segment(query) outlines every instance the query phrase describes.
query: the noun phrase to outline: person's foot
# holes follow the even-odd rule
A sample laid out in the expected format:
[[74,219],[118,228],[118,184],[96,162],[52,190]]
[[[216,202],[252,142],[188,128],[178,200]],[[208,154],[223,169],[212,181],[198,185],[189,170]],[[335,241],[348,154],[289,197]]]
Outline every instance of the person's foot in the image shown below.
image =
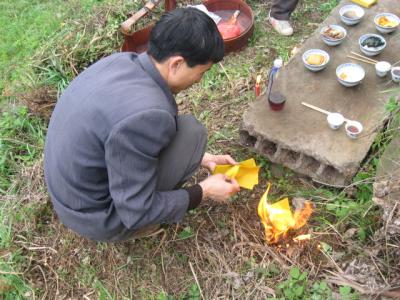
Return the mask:
[[142,228],[138,230],[133,234],[131,238],[134,239],[148,238],[149,237],[155,236],[165,231],[164,230],[159,224],[155,225],[149,225]]
[[280,34],[285,36],[289,36],[293,34],[293,29],[289,22],[285,20],[278,20],[274,18],[269,15],[269,21],[273,28]]

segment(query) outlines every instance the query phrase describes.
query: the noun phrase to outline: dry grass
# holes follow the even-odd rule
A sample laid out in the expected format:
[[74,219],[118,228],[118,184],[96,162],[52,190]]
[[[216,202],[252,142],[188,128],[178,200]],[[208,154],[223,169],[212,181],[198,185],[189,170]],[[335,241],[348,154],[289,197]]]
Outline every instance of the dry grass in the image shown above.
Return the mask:
[[[326,213],[324,203],[330,200],[321,198],[309,225],[300,232],[310,231],[313,237],[311,241],[299,244],[287,241],[279,245],[270,246],[265,244],[262,227],[256,213],[258,201],[264,191],[266,179],[262,179],[255,191],[242,191],[238,197],[229,203],[222,204],[206,201],[195,212],[188,215],[180,225],[166,226],[161,234],[154,237],[114,244],[98,243],[83,239],[62,226],[53,212],[44,184],[42,164],[41,160],[34,165],[22,170],[15,184],[19,191],[16,195],[6,197],[16,210],[22,207],[27,211],[26,217],[14,224],[13,250],[21,249],[23,255],[26,259],[21,271],[24,278],[33,286],[40,289],[36,296],[45,299],[98,299],[103,286],[115,299],[154,299],[161,293],[182,297],[194,283],[198,288],[203,299],[264,299],[275,294],[277,284],[287,278],[290,269],[295,266],[308,271],[308,281],[325,280],[331,283],[331,287],[344,284],[373,299],[379,299],[379,295],[399,285],[398,244],[400,240],[384,231],[367,243],[361,245],[355,237],[357,228],[347,226],[346,230],[340,231],[333,225],[323,226],[319,222]],[[208,127],[210,139],[209,149],[215,153],[232,153],[238,160],[255,155],[251,151],[242,147],[238,141],[238,130],[243,112],[253,98],[253,85],[257,73],[266,74],[266,68],[274,57],[282,50],[271,48],[267,41],[273,34],[261,12],[266,12],[270,3],[255,3],[259,30],[267,32],[257,38],[254,46],[226,58],[222,64],[216,65],[202,83],[179,95],[178,99],[180,111],[184,113],[193,113]],[[313,30],[322,17],[314,11],[304,14],[309,20],[296,20],[297,36],[285,46],[288,51]],[[45,89],[37,91],[38,95],[30,98],[31,108],[38,112],[46,111],[39,106],[33,105],[43,98],[45,106],[52,107],[47,97],[54,97],[54,92]],[[293,176],[289,180],[289,185],[316,190],[316,186],[305,179]],[[207,175],[201,170],[192,181],[197,181]],[[321,243],[329,244],[333,249],[327,252],[321,248]],[[71,55],[64,63],[76,63]],[[268,179],[276,182],[280,179],[272,177],[268,174]],[[277,189],[272,194],[281,194]],[[400,295],[394,290],[391,295]],[[50,109],[44,116],[49,117]]]

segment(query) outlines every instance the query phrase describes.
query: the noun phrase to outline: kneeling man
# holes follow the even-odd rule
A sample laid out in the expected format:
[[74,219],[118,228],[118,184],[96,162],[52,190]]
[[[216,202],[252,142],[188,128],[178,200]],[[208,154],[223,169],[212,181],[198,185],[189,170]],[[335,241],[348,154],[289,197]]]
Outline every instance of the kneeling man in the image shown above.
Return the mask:
[[236,180],[228,180],[221,174],[211,176],[198,184],[184,188],[180,188],[201,165],[213,171],[216,164],[235,164],[234,159],[228,155],[213,155],[206,153],[207,135],[205,128],[191,115],[179,115],[174,95],[199,81],[212,64],[222,60],[224,51],[223,41],[213,20],[204,13],[194,8],[186,8],[172,11],[162,16],[152,31],[147,53],[139,54],[126,52],[114,54],[93,64],[74,79],[59,99],[50,121],[45,146],[45,179],[56,213],[63,224],[87,238],[99,241],[115,241],[128,239],[144,228],[156,224],[180,222],[187,211],[198,206],[203,197],[223,201],[240,190]]

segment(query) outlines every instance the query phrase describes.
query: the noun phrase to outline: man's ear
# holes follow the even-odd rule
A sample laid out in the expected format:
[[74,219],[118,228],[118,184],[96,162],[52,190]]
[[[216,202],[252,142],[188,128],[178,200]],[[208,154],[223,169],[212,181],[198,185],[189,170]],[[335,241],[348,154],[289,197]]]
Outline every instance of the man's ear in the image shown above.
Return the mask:
[[169,67],[169,72],[174,75],[178,72],[185,62],[185,59],[181,56],[172,56],[171,58],[170,56]]

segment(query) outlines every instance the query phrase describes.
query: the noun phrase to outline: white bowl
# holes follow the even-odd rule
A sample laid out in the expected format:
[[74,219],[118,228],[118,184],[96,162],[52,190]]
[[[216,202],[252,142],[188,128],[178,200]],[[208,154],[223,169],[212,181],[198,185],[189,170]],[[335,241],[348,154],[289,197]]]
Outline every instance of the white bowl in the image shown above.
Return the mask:
[[[383,51],[387,44],[386,40],[380,35],[376,34],[363,34],[359,39],[359,45],[360,49],[365,55],[370,56],[374,56],[379,54]],[[384,44],[378,47],[374,47],[362,46],[362,44],[368,37],[376,37],[381,39],[384,43]]]
[[336,75],[339,82],[343,85],[347,87],[350,87],[358,85],[364,78],[365,76],[365,71],[360,65],[352,63],[346,63],[339,65],[336,69]]
[[392,80],[397,83],[400,83],[400,67],[392,67],[391,72]]
[[[346,29],[341,26],[337,25],[330,25],[328,26],[324,26],[321,30],[320,32],[323,42],[329,46],[335,46],[341,44],[347,35],[347,33]],[[329,27],[333,29],[341,31],[343,33],[343,37],[339,38],[340,39],[331,38],[323,34],[328,28]]]
[[[363,17],[365,13],[364,9],[361,7],[357,5],[346,5],[342,7],[341,7],[339,11],[341,21],[347,25],[354,25],[359,23]],[[353,11],[356,16],[357,17],[351,18],[346,16],[346,13],[350,12]]]
[[329,113],[327,117],[327,121],[331,129],[336,130],[340,128],[340,127],[344,122],[344,117],[342,114],[338,113]]
[[[326,51],[318,49],[310,49],[303,53],[302,58],[305,67],[311,71],[316,72],[321,70],[325,68],[328,63],[330,59],[330,57],[328,53]],[[317,65],[309,64],[307,61],[307,57],[312,54],[319,54],[323,55],[325,59],[323,63],[321,65]]]
[[[347,136],[353,139],[356,139],[360,135],[363,130],[363,127],[361,123],[357,121],[349,121],[347,122],[346,123],[345,128]],[[355,131],[356,130],[358,131]]]
[[387,74],[391,69],[391,64],[389,62],[383,61],[379,61],[379,62],[375,64],[375,68],[377,76],[380,77],[385,77]]
[[[377,30],[382,33],[390,33],[396,30],[399,26],[400,22],[400,18],[397,16],[391,13],[379,13],[381,14],[377,14],[374,18],[374,22]],[[397,25],[389,27],[381,26],[378,22],[380,18],[385,17],[390,21],[397,23]]]

